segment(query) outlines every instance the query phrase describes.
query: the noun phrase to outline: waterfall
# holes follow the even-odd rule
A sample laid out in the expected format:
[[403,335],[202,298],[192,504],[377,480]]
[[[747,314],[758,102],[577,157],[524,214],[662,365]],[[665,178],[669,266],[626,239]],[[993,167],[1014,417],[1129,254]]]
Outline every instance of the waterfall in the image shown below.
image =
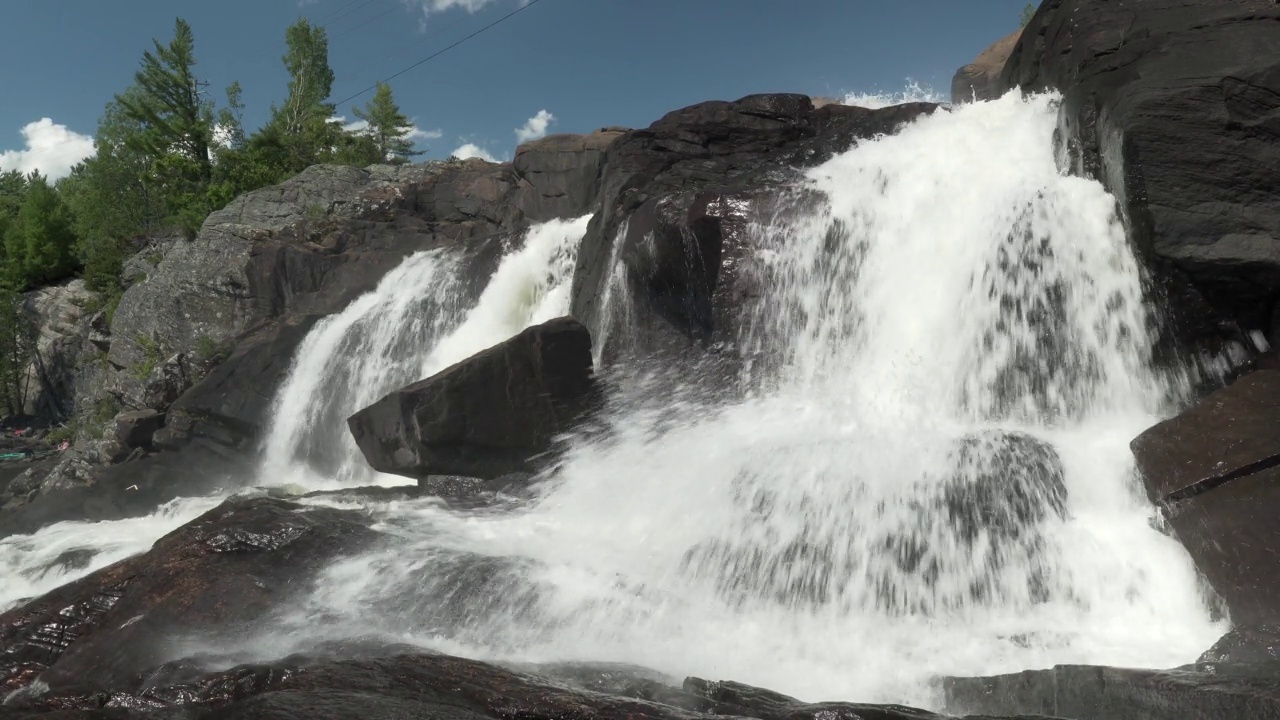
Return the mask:
[[1141,273],[1108,194],[1095,182],[1059,173],[1054,156],[1055,99],[1010,96],[924,117],[894,136],[865,141],[808,173],[783,212],[761,210],[750,228],[754,271],[767,289],[741,341],[773,353],[772,377],[746,398],[711,406],[667,398],[663,382],[646,385],[649,403],[618,403],[610,434],[577,441],[531,505],[519,510],[458,512],[431,500],[370,507],[404,539],[398,549],[336,563],[270,641],[270,652],[320,636],[370,635],[498,660],[593,659],[639,663],[672,673],[734,678],[814,700],[837,698],[934,704],[932,681],[939,675],[1007,672],[1062,663],[1168,666],[1192,661],[1223,629],[1210,620],[1191,562],[1176,541],[1153,529],[1153,510],[1140,493],[1127,443],[1184,391],[1180,378],[1155,371]]
[[553,221],[530,228],[520,249],[505,256],[478,300],[468,301],[465,290],[469,280],[464,258],[447,250],[424,251],[410,257],[381,281],[375,290],[357,299],[341,312],[322,320],[304,340],[275,402],[259,480],[264,484],[294,483],[306,487],[349,486],[374,483],[405,484],[405,478],[380,474],[369,468],[346,427],[346,418],[392,391],[433,374],[532,325],[567,313],[570,281],[578,247],[590,216],[571,221]]
[[[750,212],[748,267],[764,290],[739,343],[768,357],[750,391],[713,402],[667,396],[678,383],[697,382],[674,368],[655,368],[643,402],[617,402],[606,431],[575,440],[526,505],[459,510],[432,499],[387,502],[324,498],[308,502],[363,507],[396,541],[329,566],[309,595],[271,620],[273,629],[225,651],[236,660],[271,659],[329,638],[373,637],[481,658],[508,661],[597,660],[637,663],[665,672],[744,681],[804,698],[935,705],[937,676],[998,673],[1068,663],[1167,667],[1189,662],[1223,632],[1205,607],[1192,563],[1176,541],[1157,530],[1126,444],[1188,392],[1184,378],[1152,367],[1151,311],[1144,301],[1142,271],[1124,237],[1113,199],[1097,183],[1059,172],[1054,154],[1055,98],[1010,96],[922,117],[895,135],[859,142]],[[382,395],[567,310],[569,281],[586,218],[537,226],[501,262],[478,298],[468,295],[463,258],[445,249],[411,256],[373,291],[317,325],[302,344],[276,402],[259,482],[317,487],[396,481],[369,471],[348,435],[344,418]],[[632,309],[615,259],[600,333],[625,334]]]

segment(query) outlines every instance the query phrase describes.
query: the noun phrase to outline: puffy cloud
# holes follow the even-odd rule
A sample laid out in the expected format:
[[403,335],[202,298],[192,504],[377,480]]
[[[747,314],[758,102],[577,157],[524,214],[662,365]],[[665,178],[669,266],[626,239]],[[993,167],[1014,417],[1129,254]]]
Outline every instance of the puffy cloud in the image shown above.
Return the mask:
[[466,143],[453,151],[451,155],[459,159],[479,158],[491,162],[499,162],[496,158],[487,151],[474,143]]
[[21,130],[25,145],[24,149],[0,151],[0,170],[18,170],[24,173],[37,170],[43,175],[55,180],[67,176],[74,165],[95,153],[94,140],[92,136],[77,133],[47,117],[26,125]]
[[529,118],[523,126],[515,130],[517,141],[521,143],[545,137],[549,127],[555,120],[554,115],[544,109]]

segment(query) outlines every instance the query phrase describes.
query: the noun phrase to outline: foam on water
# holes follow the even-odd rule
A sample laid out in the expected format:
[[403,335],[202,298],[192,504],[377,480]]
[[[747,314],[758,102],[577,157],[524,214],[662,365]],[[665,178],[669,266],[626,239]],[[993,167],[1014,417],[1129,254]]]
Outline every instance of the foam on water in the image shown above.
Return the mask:
[[16,535],[0,538],[0,613],[27,599],[37,597],[62,585],[120,560],[149,549],[155,540],[185,524],[218,504],[221,498],[189,498],[171,501],[150,516],[105,522],[61,522],[46,527],[31,535]]

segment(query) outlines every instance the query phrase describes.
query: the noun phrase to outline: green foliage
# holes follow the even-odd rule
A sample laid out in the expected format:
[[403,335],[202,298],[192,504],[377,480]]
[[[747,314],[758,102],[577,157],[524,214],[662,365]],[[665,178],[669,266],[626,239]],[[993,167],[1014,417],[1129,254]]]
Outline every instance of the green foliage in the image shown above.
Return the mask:
[[7,415],[11,417],[23,415],[30,388],[30,375],[28,371],[37,353],[37,329],[32,318],[25,310],[23,296],[10,289],[0,289],[0,395]]
[[1035,5],[1028,3],[1023,9],[1020,14],[1020,26],[1023,27],[1027,26],[1036,13],[1037,9]]
[[72,215],[56,190],[41,176],[34,172],[26,178],[26,189],[15,219],[6,222],[3,231],[4,279],[10,288],[20,290],[36,284],[58,279],[71,273],[77,264],[74,253],[75,241]]
[[86,418],[87,423],[96,430],[94,434],[97,438],[103,437],[108,429],[110,424],[121,410],[121,406],[117,398],[111,395],[105,395],[95,400]]
[[229,355],[228,349],[207,335],[201,335],[197,340],[195,352],[197,359],[210,364],[216,364],[225,360]]
[[356,112],[369,126],[354,134],[333,121],[334,107],[328,101],[334,79],[325,29],[301,19],[286,30],[283,63],[290,77],[286,97],[265,126],[253,133],[245,131],[242,91],[238,81],[226,88],[224,104],[216,106],[197,74],[194,30],[178,17],[171,38],[144,51],[132,83],[106,104],[95,135],[96,152],[53,187],[45,178],[14,171],[0,172],[0,284],[14,291],[64,279],[79,270],[110,319],[123,293],[122,266],[146,236],[176,230],[193,237],[209,214],[244,193],[278,183],[316,163],[329,162],[362,166],[417,154],[405,137],[411,125],[394,102],[390,87],[382,84],[368,105]]
[[139,93],[117,97],[128,117],[142,125],[145,130],[129,137],[130,143],[151,157],[169,160],[169,165],[162,174],[169,180],[197,184],[208,181],[211,168],[210,148],[213,134],[213,105],[202,98],[202,85],[195,75],[194,35],[189,24],[177,17],[173,38],[167,46],[153,40],[155,51],[145,51],[135,78]]
[[74,441],[77,436],[79,423],[74,417],[69,422],[50,431],[46,438],[49,443],[56,445],[64,441]]
[[413,144],[407,137],[414,125],[400,110],[393,97],[391,87],[384,83],[378,82],[374,96],[365,108],[356,108],[353,113],[368,124],[363,133],[372,140],[376,149],[377,157],[380,161],[404,161],[410,156],[423,154],[419,151],[415,151]]
[[161,348],[156,340],[149,336],[138,334],[135,338],[135,342],[143,353],[143,359],[131,367],[131,372],[136,379],[144,381],[149,377],[162,358]]

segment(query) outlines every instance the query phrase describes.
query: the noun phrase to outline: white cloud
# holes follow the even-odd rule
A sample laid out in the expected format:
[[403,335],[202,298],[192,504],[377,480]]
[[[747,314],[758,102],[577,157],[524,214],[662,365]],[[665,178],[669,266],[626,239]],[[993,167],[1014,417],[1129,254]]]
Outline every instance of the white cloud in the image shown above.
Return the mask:
[[547,134],[549,126],[555,121],[554,115],[544,109],[529,118],[523,126],[515,130],[517,141],[521,143],[542,138]]
[[90,136],[74,132],[64,125],[55,123],[47,117],[26,125],[20,130],[25,142],[25,149],[0,151],[0,170],[18,170],[25,173],[35,170],[54,180],[67,176],[75,164],[95,154],[94,139]]
[[[415,123],[403,137],[410,140],[430,140],[444,137],[441,129],[422,130]],[[368,123],[362,119],[348,122],[344,116],[335,116],[330,118],[329,122],[341,124],[344,130],[348,132],[362,132],[368,128]]]
[[491,162],[498,162],[497,159],[484,149],[473,143],[466,143],[453,151],[451,155],[459,159],[479,158]]
[[443,137],[443,133],[441,129],[422,130],[415,125],[408,133],[405,137],[411,140],[431,140]]
[[[402,0],[408,8],[420,8],[423,17],[421,29],[425,29],[425,21],[428,16],[456,9],[460,9],[473,14],[500,0]],[[519,6],[528,5],[529,0],[519,0]]]

